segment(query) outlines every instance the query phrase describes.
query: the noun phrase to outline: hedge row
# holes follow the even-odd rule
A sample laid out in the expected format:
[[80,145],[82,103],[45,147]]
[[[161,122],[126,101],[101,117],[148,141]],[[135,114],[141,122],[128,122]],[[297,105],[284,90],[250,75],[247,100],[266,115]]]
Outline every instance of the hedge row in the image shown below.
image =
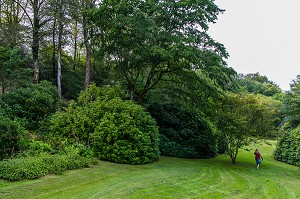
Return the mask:
[[57,154],[53,155],[47,154],[42,154],[35,156],[18,158],[5,160],[0,162],[0,178],[3,179],[13,181],[24,179],[33,179],[41,177],[50,174],[56,174],[64,172],[64,171],[88,167],[91,164],[96,163],[95,159],[92,159],[87,157],[83,157],[76,153],[70,153],[63,155]]

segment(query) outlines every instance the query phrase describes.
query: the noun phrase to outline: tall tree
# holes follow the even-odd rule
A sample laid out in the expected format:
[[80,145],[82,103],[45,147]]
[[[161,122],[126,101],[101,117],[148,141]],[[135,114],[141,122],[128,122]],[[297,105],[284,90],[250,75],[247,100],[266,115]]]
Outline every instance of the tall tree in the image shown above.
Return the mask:
[[216,112],[219,117],[219,121],[217,123],[218,128],[221,132],[223,140],[227,146],[227,153],[231,158],[233,163],[236,163],[236,160],[238,153],[239,148],[249,143],[251,137],[268,136],[274,134],[276,121],[278,122],[279,119],[278,114],[281,104],[279,101],[269,98],[252,94],[242,93],[227,93],[227,97],[225,99],[222,103],[219,110]]
[[97,9],[90,11],[89,16],[91,20],[99,29],[98,34],[94,37],[94,41],[101,47],[100,51],[107,60],[120,73],[120,79],[124,79],[133,99],[141,103],[148,92],[156,86],[158,82],[165,78],[168,74],[188,70],[202,69],[206,66],[202,61],[203,53],[208,52],[212,52],[222,57],[227,57],[227,53],[222,44],[215,42],[207,33],[209,23],[215,23],[218,14],[223,11],[210,0],[198,1],[171,1],[165,0],[159,1],[155,0],[139,1],[123,0],[117,1],[103,0]]
[[[91,75],[92,55],[92,49],[90,41],[90,33],[91,29],[89,28],[87,19],[85,15],[83,13],[82,17],[83,35],[84,42],[86,54],[86,69],[85,76],[84,89],[85,91],[88,87],[90,83]],[[95,6],[95,0],[91,0],[85,1],[87,0],[83,0],[81,1],[82,5],[82,12],[86,10],[91,9]]]
[[23,26],[21,22],[23,19],[24,12],[21,8],[19,4],[20,4],[21,0],[1,0],[0,3],[0,33],[1,31],[0,38],[0,44],[3,46],[9,46],[13,47],[17,45],[20,45],[20,43],[23,43],[24,31],[25,27]]
[[268,96],[274,96],[274,95],[282,93],[282,91],[279,87],[278,85],[271,81],[265,76],[263,76],[258,73],[251,73],[249,74],[245,74],[247,75],[240,74],[238,79],[239,85],[240,85],[242,90],[247,91],[251,93],[258,94],[260,94]]
[[58,95],[61,99],[62,92],[61,94],[61,63],[62,45],[63,28],[64,26],[63,19],[65,12],[65,0],[59,0],[57,1],[58,7],[58,41],[57,58],[57,79]]
[[284,110],[283,110],[286,117],[285,119],[289,124],[291,128],[294,128],[300,125],[300,75],[298,75],[296,79],[290,84],[290,91],[287,92],[284,98]]
[[51,4],[47,1],[49,0],[24,0],[20,1],[18,0],[14,0],[21,8],[24,12],[25,15],[27,19],[27,23],[31,24],[30,25],[31,40],[30,45],[32,50],[33,66],[34,71],[33,80],[38,83],[39,79],[40,68],[39,65],[39,59],[40,41],[42,36],[44,36],[42,33],[44,32],[43,28],[46,24],[52,20],[53,20],[53,17],[48,13],[51,9],[50,6]]

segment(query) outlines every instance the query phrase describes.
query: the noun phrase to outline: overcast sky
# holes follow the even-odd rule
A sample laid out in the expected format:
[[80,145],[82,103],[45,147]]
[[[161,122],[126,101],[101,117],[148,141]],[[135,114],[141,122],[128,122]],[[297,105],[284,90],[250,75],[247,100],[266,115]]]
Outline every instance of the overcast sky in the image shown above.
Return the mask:
[[233,68],[239,73],[245,74],[258,72],[262,75],[266,76],[272,81],[279,85],[282,90],[289,90],[289,85],[296,76],[300,74],[300,0],[216,0],[215,3],[221,8],[227,10],[219,16],[217,23],[210,26],[209,32],[212,38],[225,45],[225,46],[231,57],[227,60],[228,65]]

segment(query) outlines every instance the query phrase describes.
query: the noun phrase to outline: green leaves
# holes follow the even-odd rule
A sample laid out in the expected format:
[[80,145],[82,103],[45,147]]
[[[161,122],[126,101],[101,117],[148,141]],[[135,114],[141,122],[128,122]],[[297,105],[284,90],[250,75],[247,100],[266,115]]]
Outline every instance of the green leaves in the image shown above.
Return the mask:
[[58,147],[66,143],[80,143],[87,146],[92,146],[95,153],[100,159],[106,160],[119,163],[140,164],[152,162],[159,157],[158,140],[158,129],[156,123],[148,113],[144,111],[142,107],[131,101],[124,101],[120,99],[122,92],[119,93],[119,87],[108,87],[98,88],[91,84],[87,91],[81,93],[77,104],[73,101],[65,112],[58,113],[53,116],[51,122],[51,134],[54,142]]
[[173,103],[165,104],[167,103],[152,103],[148,108],[149,111],[156,120],[160,128],[160,150],[163,155],[179,157],[186,158],[206,158],[213,157],[217,155],[216,137],[216,130],[212,124],[199,110],[193,110],[179,104]]
[[300,127],[298,127],[293,130],[289,132],[286,132],[279,140],[277,144],[276,149],[274,152],[274,158],[277,160],[291,164],[298,166],[300,166]]
[[2,116],[0,114],[0,160],[4,160],[3,159],[12,157],[13,154],[19,150],[19,144],[20,140],[23,136],[23,130],[18,122]]
[[[207,33],[208,24],[216,20],[220,10],[212,1],[157,1],[153,0],[141,1],[132,1],[128,0],[114,1],[107,0],[100,3],[99,8],[91,10],[87,13],[92,24],[96,25],[99,29],[98,33],[93,37],[93,41],[100,46],[99,50],[104,55],[119,74],[119,79],[125,82],[129,91],[132,95],[131,98],[141,103],[149,91],[155,87],[161,80],[169,74],[177,72],[179,74],[185,70],[193,71],[196,68],[204,68],[201,62],[201,52],[208,50],[213,52],[218,56],[222,56],[226,57],[227,53],[223,46],[211,39]],[[219,63],[218,67],[223,67],[223,63]]]

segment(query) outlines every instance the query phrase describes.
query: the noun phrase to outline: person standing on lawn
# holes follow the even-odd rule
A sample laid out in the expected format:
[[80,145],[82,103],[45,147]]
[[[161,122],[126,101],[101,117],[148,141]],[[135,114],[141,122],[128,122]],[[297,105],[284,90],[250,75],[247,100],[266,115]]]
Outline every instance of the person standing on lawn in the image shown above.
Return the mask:
[[263,159],[263,158],[260,153],[258,149],[256,149],[254,153],[257,166],[256,169],[259,169],[261,162]]

